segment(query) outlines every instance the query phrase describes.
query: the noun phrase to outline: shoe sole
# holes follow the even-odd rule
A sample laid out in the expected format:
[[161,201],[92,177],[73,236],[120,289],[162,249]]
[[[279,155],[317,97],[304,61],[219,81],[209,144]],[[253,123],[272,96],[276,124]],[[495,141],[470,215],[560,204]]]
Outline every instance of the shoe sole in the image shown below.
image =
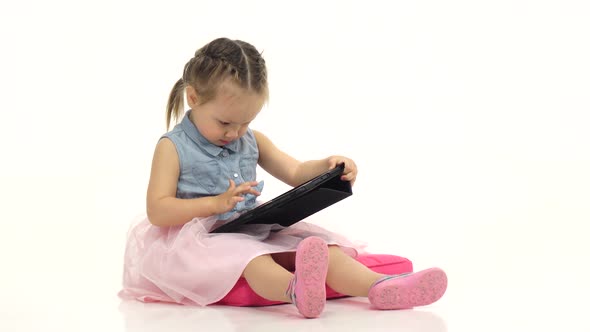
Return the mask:
[[383,309],[387,310],[396,309],[405,309],[432,304],[440,299],[446,291],[448,281],[445,272],[438,268],[431,268],[422,271],[397,278],[386,280],[372,287],[369,293],[369,301],[378,309]]
[[297,276],[295,285],[296,303],[298,309],[301,314],[308,318],[314,318],[319,316],[323,310],[326,302],[326,280],[329,258],[328,247],[324,240],[318,237],[308,237],[301,242],[298,246],[296,254],[295,263],[296,268],[295,272]]

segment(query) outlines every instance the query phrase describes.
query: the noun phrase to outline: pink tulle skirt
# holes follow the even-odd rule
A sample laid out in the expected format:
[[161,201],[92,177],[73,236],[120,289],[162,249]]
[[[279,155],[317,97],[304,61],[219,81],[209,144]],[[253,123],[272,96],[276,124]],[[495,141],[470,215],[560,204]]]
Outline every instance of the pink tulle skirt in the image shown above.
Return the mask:
[[182,226],[170,227],[159,227],[151,225],[146,216],[141,216],[133,223],[128,234],[124,263],[123,290],[118,294],[124,299],[135,299],[146,302],[156,301],[171,302],[189,305],[207,305],[219,301],[230,291],[241,276],[246,265],[255,257],[266,254],[295,251],[298,244],[301,240],[312,235],[321,237],[329,244],[339,245],[347,255],[355,257],[362,249],[344,237],[307,222],[301,222],[273,233],[269,225],[251,225],[239,233],[212,234],[208,232],[219,223],[214,217],[196,218]]

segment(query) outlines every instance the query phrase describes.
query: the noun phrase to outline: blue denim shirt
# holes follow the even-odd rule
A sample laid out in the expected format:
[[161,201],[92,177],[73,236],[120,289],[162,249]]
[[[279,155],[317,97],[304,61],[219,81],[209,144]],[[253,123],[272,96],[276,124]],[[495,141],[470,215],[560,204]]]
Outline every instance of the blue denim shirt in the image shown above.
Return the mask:
[[[241,138],[222,147],[212,144],[203,136],[189,119],[190,110],[185,113],[181,122],[170,131],[162,136],[170,139],[175,145],[180,165],[180,173],[178,181],[176,198],[195,198],[223,194],[229,187],[229,180],[233,179],[237,186],[245,181],[256,181],[256,169],[259,153],[258,148],[253,131],[249,128]],[[233,210],[219,216],[219,219],[227,219],[236,212],[249,209],[254,207],[256,196],[248,194],[245,201],[240,202]],[[258,191],[262,191],[263,183],[262,180],[257,187]]]

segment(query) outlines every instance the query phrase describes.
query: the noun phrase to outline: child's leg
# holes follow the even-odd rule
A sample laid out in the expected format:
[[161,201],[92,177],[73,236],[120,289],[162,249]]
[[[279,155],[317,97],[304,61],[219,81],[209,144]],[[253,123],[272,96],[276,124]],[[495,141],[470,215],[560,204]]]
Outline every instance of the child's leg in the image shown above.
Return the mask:
[[[293,302],[292,296],[297,294],[297,305],[300,312],[307,317],[315,317],[321,313],[325,299],[325,283],[328,266],[329,255],[326,243],[320,238],[312,236],[303,240],[298,246],[296,252],[287,252],[258,256],[248,263],[242,275],[246,280],[251,288],[259,295],[269,300],[287,302]],[[294,270],[297,278],[288,270]],[[293,281],[298,278],[298,283]]]
[[290,297],[285,293],[294,275],[288,271],[276,262],[273,259],[270,255],[263,255],[255,258],[247,265],[243,273],[243,275],[246,280],[255,293],[266,299],[274,301],[291,302]]
[[402,309],[431,304],[441,298],[445,292],[447,285],[447,276],[441,269],[433,268],[410,274],[394,276],[387,276],[374,272],[346,254],[339,247],[329,246],[330,260],[326,283],[335,291],[347,295],[368,297],[371,304],[378,309]]
[[372,284],[384,275],[375,272],[343,252],[338,246],[331,246],[329,248],[330,257],[327,278],[326,279],[328,286],[339,293],[352,296],[358,296],[367,297],[370,288]]
[[[327,283],[333,289],[343,294],[355,296],[367,296],[369,287],[378,279],[385,275],[376,273],[354,259],[347,255],[336,245],[329,245],[330,262],[327,279]],[[285,252],[271,255],[274,261],[289,271],[295,270],[295,252]]]
[[[265,255],[254,258],[245,268],[243,275],[252,289],[259,295],[270,300],[295,303],[297,308],[302,315],[308,318],[314,318],[319,316],[323,310],[326,301],[325,286],[329,257],[328,248],[324,240],[318,237],[312,236],[301,241],[298,245],[294,258],[295,274],[291,273],[273,259],[272,255]],[[282,265],[288,266],[292,264],[293,255],[284,255],[276,254],[277,259],[282,261]]]

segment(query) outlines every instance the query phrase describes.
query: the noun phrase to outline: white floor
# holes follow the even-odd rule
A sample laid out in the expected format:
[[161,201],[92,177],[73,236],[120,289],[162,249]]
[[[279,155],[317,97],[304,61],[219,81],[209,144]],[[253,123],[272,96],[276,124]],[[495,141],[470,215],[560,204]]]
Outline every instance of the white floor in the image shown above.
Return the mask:
[[[307,320],[300,317],[291,305],[286,305],[258,308],[239,308],[215,306],[203,308],[161,304],[145,304],[133,301],[119,301],[115,296],[117,289],[113,275],[119,273],[117,264],[96,263],[100,267],[110,266],[110,270],[98,268],[92,270],[90,266],[57,258],[48,259],[43,266],[44,271],[31,271],[23,268],[7,279],[12,282],[11,287],[3,290],[0,327],[2,331],[121,331],[134,332],[157,331],[299,331],[310,328],[314,331],[427,331],[590,331],[590,324],[587,318],[589,289],[587,276],[577,276],[574,268],[564,266],[555,271],[545,271],[541,268],[521,274],[519,270],[491,271],[475,274],[472,267],[449,270],[451,281],[448,292],[440,302],[424,308],[400,311],[377,311],[369,309],[365,298],[348,298],[329,301],[325,312],[320,319]],[[107,261],[118,262],[118,256],[103,257]],[[70,263],[78,266],[65,269]],[[469,281],[467,275],[474,276]]]
[[[430,306],[413,310],[382,312],[369,309],[366,298],[348,298],[329,301],[322,318],[311,320],[302,319],[290,305],[259,308],[195,307],[120,301],[116,295],[120,287],[122,256],[127,225],[100,221],[125,210],[114,189],[115,179],[111,188],[107,181],[87,179],[71,180],[47,179],[38,182],[44,189],[40,193],[48,199],[39,201],[15,200],[1,210],[0,219],[14,221],[3,226],[1,248],[3,267],[1,276],[0,331],[195,331],[300,331],[311,327],[315,331],[503,331],[590,331],[590,323],[587,317],[590,293],[587,234],[578,219],[551,220],[551,206],[538,208],[548,217],[537,219],[537,225],[498,221],[491,229],[480,223],[476,228],[449,229],[434,237],[427,237],[436,250],[416,239],[405,242],[401,236],[398,242],[411,243],[406,250],[374,233],[363,238],[374,244],[373,251],[403,254],[413,259],[416,270],[437,264],[446,269],[450,281],[447,293],[442,300]],[[3,178],[5,193],[21,197],[28,191],[12,179]],[[95,196],[74,195],[81,182],[97,190]],[[587,206],[579,206],[577,211],[560,211],[566,215],[588,218]],[[114,210],[102,209],[104,199],[113,202]],[[67,197],[68,205],[59,202]]]

